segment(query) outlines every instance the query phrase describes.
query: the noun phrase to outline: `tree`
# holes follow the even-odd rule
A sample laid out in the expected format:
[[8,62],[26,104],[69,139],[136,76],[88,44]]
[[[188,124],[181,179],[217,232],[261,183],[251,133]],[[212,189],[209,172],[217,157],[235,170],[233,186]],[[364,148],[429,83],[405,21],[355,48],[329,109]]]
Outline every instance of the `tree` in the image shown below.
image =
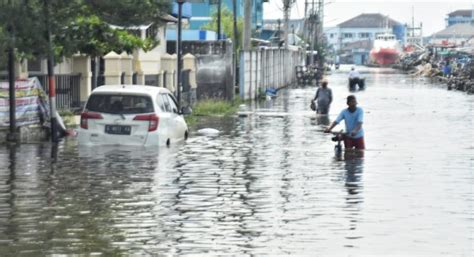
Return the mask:
[[[231,11],[225,7],[223,7],[221,11],[221,22],[223,30],[223,32],[226,36],[228,38],[234,39],[233,24],[233,15],[232,11]],[[210,22],[201,27],[201,29],[209,30],[212,31],[216,31],[217,29],[217,11],[214,11],[211,16],[212,17]],[[238,29],[237,38],[238,38],[237,42],[233,43],[237,45],[237,49],[240,49],[241,45],[243,28],[243,20],[242,18],[238,18],[237,23],[237,31]]]
[[[43,58],[48,57],[48,71],[49,81],[54,82],[53,59],[60,59],[64,57],[69,57],[76,53],[88,54],[94,57],[103,55],[110,51],[123,52],[121,51],[131,52],[135,49],[140,48],[147,50],[159,44],[153,38],[144,40],[130,33],[125,29],[111,26],[112,24],[124,26],[140,25],[160,22],[160,18],[169,10],[170,0],[41,0],[0,0],[0,50],[2,54],[8,51],[9,60],[16,58]],[[10,89],[10,103],[14,103],[15,90],[14,83],[13,64],[10,60],[9,65]],[[52,140],[56,143],[55,122],[55,105],[51,106],[52,117],[51,115]],[[11,104],[10,112],[14,113],[15,106]],[[14,115],[10,114],[12,125],[15,120]],[[54,83],[51,83],[49,89],[54,90]],[[10,131],[14,131],[15,126],[11,125]],[[96,73],[93,69],[94,82]],[[53,92],[50,97],[54,97]]]
[[[163,15],[167,13],[170,8],[170,0],[67,0],[0,0],[0,51],[3,51],[14,44],[18,58],[44,58],[47,54],[45,32],[45,17],[44,2],[49,1],[52,10],[49,17],[51,32],[53,36],[54,52],[56,58],[69,57],[78,52],[95,56],[99,56],[111,51],[124,52],[130,52],[138,48],[148,50],[159,44],[152,38],[144,40],[130,33],[123,27],[153,23],[159,24]],[[8,27],[13,24],[13,33],[7,33]],[[123,28],[113,27],[109,25],[119,25]]]

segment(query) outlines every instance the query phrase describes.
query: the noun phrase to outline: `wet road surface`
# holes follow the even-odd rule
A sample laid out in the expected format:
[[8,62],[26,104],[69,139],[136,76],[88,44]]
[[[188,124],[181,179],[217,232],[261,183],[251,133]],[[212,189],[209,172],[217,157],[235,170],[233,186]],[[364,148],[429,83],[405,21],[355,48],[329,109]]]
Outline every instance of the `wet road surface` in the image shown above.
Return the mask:
[[[474,154],[473,115],[474,97],[460,92],[447,91],[442,85],[433,85],[422,79],[412,78],[388,69],[362,69],[367,89],[354,94],[365,113],[366,150],[363,157],[349,156],[343,161],[335,157],[331,135],[321,132],[346,105],[348,68],[327,76],[335,98],[328,117],[317,117],[308,109],[315,87],[283,89],[276,99],[249,105],[244,109],[256,113],[247,117],[212,118],[197,124],[187,142],[157,151],[134,148],[100,147],[79,149],[73,138],[59,145],[56,163],[52,164],[50,144],[24,145],[16,148],[0,147],[0,256],[89,255],[95,256],[146,255],[236,255],[383,256],[472,256],[474,240],[473,189],[473,158]],[[222,131],[217,135],[200,135],[196,131],[205,126]]]

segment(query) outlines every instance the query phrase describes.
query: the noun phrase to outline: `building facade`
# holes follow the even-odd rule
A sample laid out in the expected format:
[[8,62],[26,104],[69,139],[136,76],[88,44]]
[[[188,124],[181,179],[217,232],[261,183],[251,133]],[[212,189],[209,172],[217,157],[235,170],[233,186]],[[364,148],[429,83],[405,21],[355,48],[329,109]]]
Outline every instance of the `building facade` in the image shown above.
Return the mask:
[[387,32],[395,34],[396,38],[402,42],[403,42],[405,35],[405,25],[401,24],[401,23],[381,14],[376,13],[374,14],[361,14],[337,25],[338,26],[332,27],[324,28],[324,35],[326,38],[328,46],[334,56],[340,56],[341,62],[359,64],[364,64],[369,58],[369,53],[372,47],[373,42],[377,35],[382,34]]
[[472,46],[472,42],[474,38],[474,24],[468,23],[460,23],[448,27],[443,30],[433,34],[430,41],[431,44],[441,46]]
[[[199,30],[203,26],[211,21],[213,13],[217,11],[217,0],[211,0],[205,3],[191,3],[191,10],[192,16],[189,23],[189,29],[194,30]],[[252,30],[258,32],[262,29],[263,25],[263,3],[269,0],[256,0],[252,2],[252,18],[251,20]],[[244,18],[244,0],[236,0],[237,6],[237,18]],[[221,8],[224,9],[225,8],[233,12],[232,0],[221,0]]]
[[466,10],[457,10],[448,14],[446,19],[446,27],[461,23],[473,23],[473,12],[474,10],[468,9]]
[[398,40],[404,40],[405,26],[399,22],[381,14],[362,14],[360,15],[341,23],[334,27],[329,27],[324,29],[324,35],[327,39],[328,45],[333,49],[337,51],[349,44],[359,41],[373,41],[377,35],[387,32],[394,33]]

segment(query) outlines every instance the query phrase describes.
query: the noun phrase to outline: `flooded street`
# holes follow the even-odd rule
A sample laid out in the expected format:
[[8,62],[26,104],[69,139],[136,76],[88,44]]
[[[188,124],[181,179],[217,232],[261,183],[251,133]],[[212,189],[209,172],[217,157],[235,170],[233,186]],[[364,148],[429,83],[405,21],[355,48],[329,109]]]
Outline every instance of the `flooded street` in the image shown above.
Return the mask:
[[[310,100],[314,95],[316,87],[281,89],[276,99],[247,106],[247,110],[258,112],[247,117],[213,118],[195,126],[187,142],[157,151],[134,148],[101,147],[78,148],[74,138],[60,144],[55,165],[50,163],[51,149],[49,144],[0,148],[0,256],[35,256],[73,254],[113,256],[128,255],[208,255],[259,256],[282,255],[333,256],[472,256],[474,252],[474,163],[474,96],[459,92],[446,90],[445,86],[430,84],[424,80],[407,76],[390,69],[360,69],[366,79],[366,90],[354,93],[365,112],[364,123],[366,150],[363,158],[336,159],[331,135],[321,132],[346,105],[348,66],[327,77],[334,96],[329,117],[317,117],[309,109]],[[221,130],[219,135],[199,135],[196,130],[205,127]],[[333,131],[342,129],[340,125]]]

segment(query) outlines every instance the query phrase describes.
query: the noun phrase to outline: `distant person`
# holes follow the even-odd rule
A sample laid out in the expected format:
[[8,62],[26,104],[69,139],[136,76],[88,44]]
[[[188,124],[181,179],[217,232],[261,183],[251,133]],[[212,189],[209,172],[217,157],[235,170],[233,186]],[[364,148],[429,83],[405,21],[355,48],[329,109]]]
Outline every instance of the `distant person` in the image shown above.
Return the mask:
[[340,57],[338,54],[335,59],[335,68],[336,70],[339,69],[340,63]]
[[333,98],[332,95],[332,90],[328,87],[328,83],[327,79],[322,79],[321,82],[321,87],[318,87],[313,101],[317,102],[316,113],[326,115],[329,113],[330,104],[331,104]]
[[347,98],[347,102],[348,108],[341,111],[341,112],[333,123],[326,129],[325,128],[325,133],[329,133],[333,128],[343,120],[345,121],[346,132],[344,136],[344,145],[346,149],[365,149],[364,136],[364,131],[362,127],[364,114],[362,108],[357,107],[357,103],[355,95],[349,95]]
[[446,61],[446,63],[443,68],[443,73],[445,77],[449,77],[451,74],[452,69],[451,65],[449,61]]
[[352,67],[350,72],[349,73],[349,89],[352,91],[356,89],[355,86],[358,85],[360,89],[363,89],[364,85],[363,81],[362,81],[360,73],[356,70],[355,71],[355,67]]
[[351,67],[351,71],[349,73],[349,79],[358,79],[360,78],[360,74],[356,69],[355,71],[355,67]]

